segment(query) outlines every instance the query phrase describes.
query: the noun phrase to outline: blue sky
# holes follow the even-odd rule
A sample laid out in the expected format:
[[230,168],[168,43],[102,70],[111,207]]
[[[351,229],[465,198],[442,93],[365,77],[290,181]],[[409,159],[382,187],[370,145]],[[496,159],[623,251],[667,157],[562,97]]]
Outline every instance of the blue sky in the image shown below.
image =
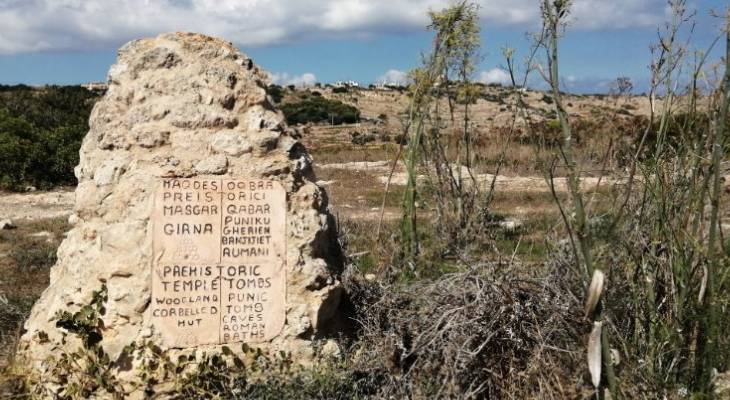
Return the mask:
[[[271,73],[278,84],[354,80],[367,84],[381,79],[396,80],[419,63],[420,53],[428,50],[432,35],[425,30],[427,10],[440,8],[448,3],[440,0],[171,0],[0,0],[0,84],[71,84],[104,80],[106,72],[115,59],[116,49],[128,40],[174,30],[198,31],[229,39]],[[645,87],[650,59],[649,45],[656,40],[656,29],[669,15],[664,0],[575,0],[572,21],[562,45],[562,75],[569,90],[581,92],[602,92],[616,76],[630,76],[639,90]],[[520,59],[526,54],[529,44],[525,33],[539,29],[538,0],[479,0],[483,47],[483,59],[475,75],[476,79],[495,81],[504,80],[500,47],[506,44],[515,48]],[[710,17],[710,10],[722,11],[726,4],[724,0],[701,0],[688,3],[688,8],[697,11],[694,45],[706,47],[719,32],[720,20]]]

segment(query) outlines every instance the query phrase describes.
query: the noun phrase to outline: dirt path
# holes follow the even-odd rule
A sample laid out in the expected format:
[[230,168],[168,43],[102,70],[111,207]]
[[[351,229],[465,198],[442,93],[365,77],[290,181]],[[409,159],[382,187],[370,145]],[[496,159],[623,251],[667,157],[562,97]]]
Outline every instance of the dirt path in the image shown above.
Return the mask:
[[[16,193],[0,192],[0,220],[8,218],[12,220],[35,220],[39,219],[65,217],[72,213],[74,201],[74,195],[73,188],[65,188],[49,192]],[[340,170],[373,175],[383,186],[387,183],[390,167],[388,161],[376,161],[372,162],[357,162],[319,165],[320,170]],[[523,176],[511,177],[500,175],[496,177],[496,190],[523,192],[548,191],[549,189],[544,179],[538,176]],[[380,213],[379,209],[352,207],[342,204],[334,207],[344,214],[359,219],[377,219]],[[401,186],[406,184],[406,176],[404,172],[396,171],[391,181],[391,185]],[[582,180],[583,189],[594,189],[598,183],[598,178],[589,177]],[[494,176],[489,174],[480,174],[474,177],[481,184],[489,184]],[[566,186],[565,178],[555,178],[556,191],[566,191]],[[601,182],[601,186],[612,184],[617,182],[604,178]],[[323,182],[326,186],[344,184],[348,183],[332,181],[334,182]],[[392,216],[386,215],[386,219]]]
[[391,167],[391,161],[354,161],[356,162],[342,163],[332,163],[319,165],[318,168],[323,170],[334,169],[357,171],[380,172],[378,173],[388,172]]
[[74,202],[74,195],[73,188],[66,188],[49,192],[15,193],[0,192],[0,220],[4,219],[19,220],[31,220],[62,217],[68,216],[72,213]]
[[[496,190],[515,192],[546,192],[551,189],[543,176],[513,176],[499,175],[495,176],[491,174],[474,174],[474,180],[481,185],[490,185],[494,179]],[[373,161],[371,162],[358,162],[327,164],[319,166],[319,170],[343,170],[374,175],[384,186],[388,181],[391,166],[388,161]],[[582,177],[580,187],[584,190],[594,190],[598,187],[606,187],[623,181],[607,177],[600,178],[596,177]],[[404,186],[408,180],[403,165],[399,163],[390,181],[390,185]],[[556,177],[553,181],[556,192],[567,192],[567,177]],[[468,172],[465,168],[462,172],[463,180],[468,184],[470,180]],[[424,175],[418,175],[419,182],[426,179]]]
[[[474,180],[481,185],[491,185],[493,180],[495,184],[495,190],[501,191],[520,192],[547,192],[551,190],[545,178],[537,176],[520,176],[514,177],[499,175],[495,176],[491,174],[474,174]],[[583,177],[580,182],[582,190],[594,190],[599,187],[606,187],[622,182],[622,181],[606,177],[601,178],[595,177]],[[564,192],[568,191],[567,178],[563,177],[558,177],[553,179],[553,184],[556,192]],[[395,185],[404,186],[407,181],[407,175],[402,172],[395,172],[391,180],[391,185]],[[385,185],[388,180],[388,175],[377,178]],[[418,175],[419,182],[425,180],[424,175]],[[468,175],[464,175],[464,180],[468,184],[470,179]]]

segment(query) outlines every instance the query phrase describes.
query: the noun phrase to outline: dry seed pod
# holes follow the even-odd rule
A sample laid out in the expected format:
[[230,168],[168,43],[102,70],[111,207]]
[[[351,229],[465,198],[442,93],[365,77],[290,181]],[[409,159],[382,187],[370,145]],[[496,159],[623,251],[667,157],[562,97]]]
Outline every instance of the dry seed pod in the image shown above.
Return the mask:
[[604,283],[604,275],[602,271],[598,269],[594,270],[594,271],[591,283],[589,287],[586,301],[585,306],[585,313],[586,317],[591,316],[595,310],[598,303],[601,297],[603,291]]
[[595,388],[599,387],[600,383],[602,363],[601,344],[601,335],[603,322],[594,322],[592,331],[589,337],[587,353],[587,357],[589,370],[592,380],[592,382]]

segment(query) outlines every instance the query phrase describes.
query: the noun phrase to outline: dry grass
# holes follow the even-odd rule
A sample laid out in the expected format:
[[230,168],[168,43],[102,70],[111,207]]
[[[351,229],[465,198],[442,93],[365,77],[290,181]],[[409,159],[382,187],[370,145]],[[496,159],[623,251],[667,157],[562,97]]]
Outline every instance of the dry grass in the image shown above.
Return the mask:
[[581,339],[583,331],[581,304],[563,289],[559,280],[520,278],[520,273],[509,268],[497,269],[486,266],[442,276],[434,281],[422,281],[406,285],[370,284],[351,279],[348,286],[359,306],[358,315],[362,330],[354,361],[355,368],[382,377],[376,398],[444,398],[577,398],[589,395],[591,390],[581,382]]
[[[48,286],[49,271],[55,260],[55,253],[64,233],[69,228],[65,218],[17,222],[17,229],[0,231],[0,300],[0,369],[4,368],[13,354],[22,324],[30,311],[31,307],[40,294]],[[48,233],[38,236],[33,236],[40,232]]]
[[[510,129],[518,97],[507,88],[487,87],[482,97],[471,108],[470,120],[473,126],[475,170],[480,173],[494,173],[507,143],[501,173],[510,176],[539,174],[541,170],[538,144],[545,138],[549,143],[560,134],[552,113],[552,106],[544,101],[546,93],[533,91],[522,94],[529,120],[518,119],[514,129]],[[339,100],[358,107],[368,120],[358,124],[334,126],[325,124],[302,127],[303,140],[318,164],[364,161],[392,160],[397,152],[396,136],[402,134],[402,121],[409,99],[407,94],[394,91],[354,90],[350,93],[339,94],[323,88],[318,90],[326,97]],[[566,95],[567,108],[575,122],[575,133],[578,140],[576,159],[583,170],[596,171],[604,167],[621,168],[626,145],[637,137],[645,125],[645,117],[650,110],[646,97],[633,97]],[[353,132],[371,133],[376,137],[376,141],[363,145],[352,144]],[[386,115],[385,121],[377,123],[371,121],[382,115]],[[392,140],[386,143],[380,138],[385,134]],[[456,114],[456,125],[460,124],[460,116]],[[444,102],[443,110],[449,109]]]

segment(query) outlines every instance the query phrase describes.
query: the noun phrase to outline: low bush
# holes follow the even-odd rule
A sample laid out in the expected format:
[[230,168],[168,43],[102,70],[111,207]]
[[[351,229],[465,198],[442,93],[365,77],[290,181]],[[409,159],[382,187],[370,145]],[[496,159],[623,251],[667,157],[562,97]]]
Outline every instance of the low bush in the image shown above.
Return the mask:
[[336,100],[332,100],[317,96],[312,96],[301,99],[295,102],[282,104],[281,108],[287,120],[290,125],[310,123],[328,122],[334,125],[338,125],[346,123],[357,123],[360,119],[360,111],[355,107],[346,104]]
[[281,102],[284,96],[284,88],[278,85],[272,84],[266,88],[267,95],[271,96],[272,101],[277,104]]
[[374,134],[370,133],[351,132],[350,134],[351,138],[351,142],[356,145],[364,145],[368,143],[372,142],[376,140],[376,136]]
[[566,398],[575,398],[577,388],[559,387],[568,377],[578,375],[581,337],[584,333],[581,327],[582,309],[578,300],[566,293],[558,279],[524,279],[513,271],[494,272],[492,268],[471,268],[465,271],[445,275],[431,282],[422,281],[405,285],[359,286],[348,283],[352,298],[360,305],[358,319],[363,324],[357,355],[353,360],[353,368],[370,377],[382,377],[375,398],[542,398],[560,392]]

